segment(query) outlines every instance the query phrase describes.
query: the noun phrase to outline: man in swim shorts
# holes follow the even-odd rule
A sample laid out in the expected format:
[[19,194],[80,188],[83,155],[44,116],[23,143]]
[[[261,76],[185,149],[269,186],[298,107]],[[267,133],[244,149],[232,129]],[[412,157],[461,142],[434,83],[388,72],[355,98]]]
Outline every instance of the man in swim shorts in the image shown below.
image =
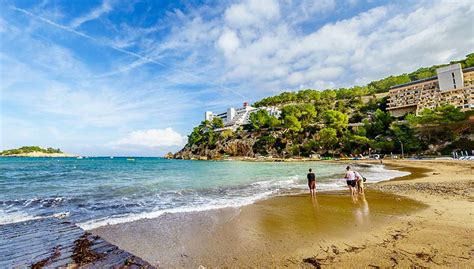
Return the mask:
[[346,180],[347,186],[348,186],[352,196],[356,194],[356,180],[354,171],[352,171],[350,166],[347,166],[346,169],[346,173],[344,177]]
[[309,169],[309,173],[307,174],[308,184],[308,188],[309,186],[311,196],[315,196],[316,194],[315,190],[316,186],[315,174],[312,171],[312,169]]
[[364,177],[357,171],[354,172],[357,184],[357,189],[360,194],[364,194]]

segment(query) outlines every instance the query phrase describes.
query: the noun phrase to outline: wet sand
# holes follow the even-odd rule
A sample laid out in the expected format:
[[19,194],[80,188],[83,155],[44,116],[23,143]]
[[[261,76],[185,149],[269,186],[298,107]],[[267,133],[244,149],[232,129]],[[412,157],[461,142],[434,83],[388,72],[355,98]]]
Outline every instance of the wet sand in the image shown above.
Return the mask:
[[349,195],[339,192],[320,194],[314,199],[307,195],[296,195],[275,197],[240,208],[231,208],[192,213],[169,214],[158,218],[100,228],[94,231],[118,246],[131,252],[154,264],[165,267],[196,267],[200,265],[216,267],[237,265],[246,266],[268,265],[275,266],[292,258],[300,252],[313,247],[319,242],[332,239],[349,237],[355,230],[367,233],[373,228],[401,215],[409,214],[426,207],[423,204],[409,199],[404,199],[385,193],[374,191],[355,200]]
[[[412,266],[445,267],[473,267],[472,259],[474,254],[472,215],[474,214],[472,200],[473,166],[469,163],[398,161],[385,163],[396,169],[411,171],[412,175],[395,180],[371,185],[365,196],[360,196],[355,200],[345,192],[319,193],[316,200],[307,195],[291,195],[275,197],[240,208],[231,208],[191,213],[167,214],[155,219],[149,219],[98,228],[92,232],[159,267],[197,267],[201,265],[207,267],[312,267],[316,266],[343,267],[408,267]],[[431,172],[435,166],[438,172]],[[403,197],[389,193],[403,194]]]

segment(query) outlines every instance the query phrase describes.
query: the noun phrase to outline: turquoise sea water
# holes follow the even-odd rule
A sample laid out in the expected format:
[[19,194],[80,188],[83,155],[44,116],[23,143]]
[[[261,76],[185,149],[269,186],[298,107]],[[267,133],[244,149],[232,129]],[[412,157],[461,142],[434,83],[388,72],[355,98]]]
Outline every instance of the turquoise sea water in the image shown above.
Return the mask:
[[[200,161],[168,160],[160,158],[134,158],[133,162],[125,158],[97,158],[80,159],[72,158],[0,158],[0,224],[55,215],[63,215],[86,229],[111,224],[158,216],[166,212],[183,212],[244,205],[287,190],[302,191],[306,190],[306,174],[308,168],[314,168],[318,182],[318,190],[330,190],[344,187],[346,182],[342,179],[346,163],[334,164],[320,162],[302,163],[264,163],[232,161]],[[381,165],[368,167],[356,167],[371,181],[379,181],[402,175],[402,172],[385,170]]]

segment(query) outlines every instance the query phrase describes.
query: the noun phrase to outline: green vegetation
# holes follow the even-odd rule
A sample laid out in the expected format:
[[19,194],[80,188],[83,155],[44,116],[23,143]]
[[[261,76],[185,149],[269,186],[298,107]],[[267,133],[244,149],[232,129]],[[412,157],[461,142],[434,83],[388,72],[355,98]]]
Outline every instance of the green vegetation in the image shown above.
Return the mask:
[[[343,88],[335,90],[330,89],[322,91],[308,89],[295,92],[285,92],[276,96],[265,98],[255,103],[255,106],[278,106],[282,112],[280,118],[275,118],[263,110],[251,114],[249,124],[235,131],[228,130],[220,132],[213,130],[223,126],[221,119],[215,119],[211,122],[203,121],[189,136],[187,148],[192,148],[192,154],[213,157],[221,155],[231,155],[243,154],[247,156],[259,155],[280,157],[307,156],[314,154],[330,156],[341,156],[374,153],[400,153],[403,144],[404,154],[433,153],[442,152],[460,145],[458,141],[463,141],[473,132],[473,128],[467,119],[472,112],[464,113],[452,105],[444,105],[431,109],[425,109],[417,116],[410,114],[400,118],[394,118],[386,110],[388,97],[378,96],[374,94],[388,91],[391,86],[435,75],[435,70],[442,65],[425,68],[421,68],[414,72],[390,77],[372,82],[362,87]],[[464,68],[474,66],[474,52],[459,62]],[[228,146],[231,141],[248,141],[249,147],[243,145],[233,150]],[[215,149],[218,155],[209,152]],[[473,145],[469,142],[464,145]]]
[[48,148],[45,149],[37,146],[26,146],[16,149],[5,150],[1,152],[0,153],[1,156],[10,155],[25,154],[34,152],[38,152],[50,154],[55,153],[63,153],[60,149]]
[[269,115],[267,111],[263,110],[260,110],[255,113],[250,114],[250,123],[248,127],[248,129],[253,130],[258,130],[262,128],[274,128],[279,126],[280,122],[276,117]]
[[412,115],[408,116],[407,119],[409,122],[415,125],[418,124],[448,124],[457,122],[462,120],[466,117],[464,113],[460,112],[457,108],[447,105],[449,106],[440,106],[433,109],[425,109],[421,111],[419,117],[415,117]]
[[467,55],[465,59],[457,61],[453,61],[449,63],[441,65],[436,65],[426,68],[421,68],[411,73],[392,76],[371,82],[365,86],[355,86],[350,88],[328,89],[323,91],[307,89],[296,92],[284,92],[278,95],[265,98],[253,104],[257,107],[264,106],[280,106],[284,104],[295,103],[309,102],[321,105],[327,104],[329,101],[355,99],[364,96],[387,92],[393,86],[421,79],[436,76],[436,69],[451,64],[458,63],[462,64],[462,68],[466,68],[474,66],[474,53],[472,53]]
[[213,129],[225,127],[224,126],[222,119],[218,118],[213,118],[212,122],[208,121],[204,121],[198,126],[194,128],[190,135],[188,135],[188,145],[198,144],[209,148],[210,149],[214,149],[218,140],[225,140],[229,139],[233,137],[233,130],[224,130],[220,132],[217,132]]

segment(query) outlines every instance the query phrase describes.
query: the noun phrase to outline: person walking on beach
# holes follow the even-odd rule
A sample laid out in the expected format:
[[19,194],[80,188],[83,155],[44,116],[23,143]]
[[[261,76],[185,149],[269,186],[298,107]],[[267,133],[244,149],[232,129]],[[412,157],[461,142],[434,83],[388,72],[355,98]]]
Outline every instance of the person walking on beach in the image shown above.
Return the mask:
[[309,186],[311,196],[315,196],[316,194],[315,190],[316,186],[316,182],[315,175],[312,171],[311,167],[309,170],[309,173],[307,174],[308,184],[308,188]]
[[356,180],[354,171],[352,171],[350,166],[347,166],[346,169],[346,173],[344,177],[346,180],[347,186],[348,186],[352,196],[356,194],[356,188],[355,190],[356,184]]
[[364,178],[358,171],[354,171],[355,176],[356,180],[358,193],[363,194],[364,194]]

